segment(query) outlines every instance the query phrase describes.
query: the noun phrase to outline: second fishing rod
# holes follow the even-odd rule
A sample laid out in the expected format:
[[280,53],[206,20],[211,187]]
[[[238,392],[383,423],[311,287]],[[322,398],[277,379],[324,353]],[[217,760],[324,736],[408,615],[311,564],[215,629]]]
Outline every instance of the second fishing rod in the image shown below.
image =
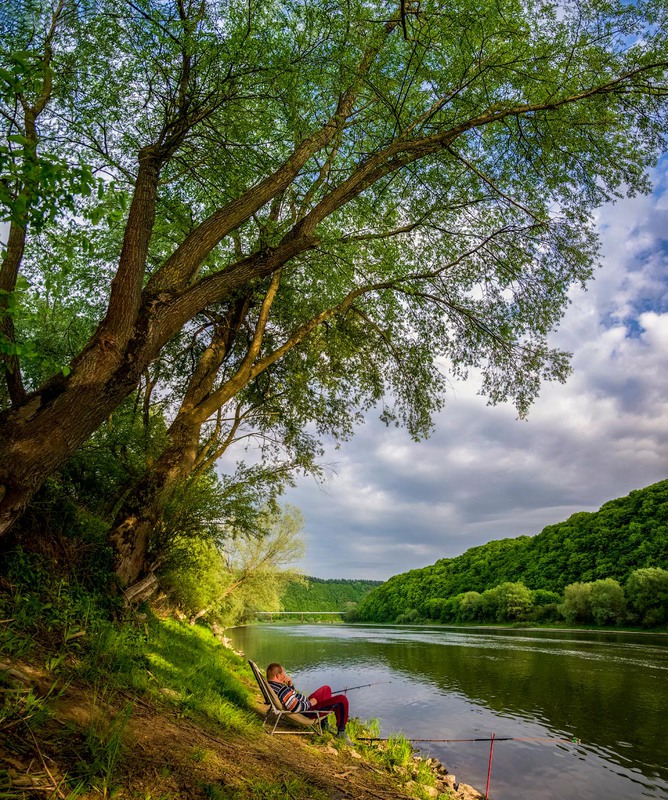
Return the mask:
[[374,682],[366,684],[343,688],[332,692],[333,695],[341,694],[345,694],[350,691],[369,687],[378,685],[389,684],[393,681],[381,681],[379,682]]

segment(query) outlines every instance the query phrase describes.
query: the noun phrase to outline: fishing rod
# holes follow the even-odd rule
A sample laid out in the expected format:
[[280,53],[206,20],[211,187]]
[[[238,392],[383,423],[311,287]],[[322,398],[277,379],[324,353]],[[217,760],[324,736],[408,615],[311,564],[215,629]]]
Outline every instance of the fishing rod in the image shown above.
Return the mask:
[[[549,737],[494,737],[467,738],[449,739],[407,739],[411,742],[424,743],[443,743],[476,742],[521,741],[528,742],[544,742],[574,744],[581,744],[581,740],[577,738],[567,739],[560,739]],[[356,737],[357,741],[389,741],[390,737]]]
[[332,693],[333,695],[340,694],[344,694],[348,691],[356,690],[357,689],[366,688],[372,686],[384,684],[389,684],[393,681],[382,681],[380,682],[375,682],[367,684],[351,687],[347,687],[344,689],[338,690]]

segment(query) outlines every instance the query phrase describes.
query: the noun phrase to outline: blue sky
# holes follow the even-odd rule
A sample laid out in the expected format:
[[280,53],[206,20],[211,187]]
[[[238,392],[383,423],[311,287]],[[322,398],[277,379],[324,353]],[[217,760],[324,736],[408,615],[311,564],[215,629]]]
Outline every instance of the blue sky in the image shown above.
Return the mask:
[[330,446],[324,460],[333,469],[324,487],[307,478],[287,493],[285,500],[300,507],[306,519],[307,554],[298,566],[309,576],[381,579],[464,552],[467,548],[499,538],[538,533],[545,525],[561,521],[576,511],[597,509],[606,501],[668,477],[668,160],[665,156],[654,174],[654,194],[622,200],[599,210],[596,217],[602,245],[602,265],[587,290],[573,289],[571,304],[558,331],[551,337],[554,344],[573,353],[573,373],[566,384],[546,384],[526,420],[520,421],[511,406],[487,407],[485,399],[476,395],[477,379],[453,383],[444,410],[437,419],[435,432],[429,440],[415,444],[405,432],[387,428],[371,417],[339,451]]

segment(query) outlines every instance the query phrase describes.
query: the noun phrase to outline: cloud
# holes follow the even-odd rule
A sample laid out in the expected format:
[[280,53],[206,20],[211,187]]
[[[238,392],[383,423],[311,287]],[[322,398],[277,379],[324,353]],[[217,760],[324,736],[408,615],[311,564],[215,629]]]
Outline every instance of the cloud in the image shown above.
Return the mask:
[[606,501],[668,477],[668,206],[668,157],[656,172],[654,194],[619,201],[598,211],[602,266],[587,291],[572,290],[571,304],[558,331],[552,337],[553,344],[572,352],[573,373],[566,384],[546,384],[526,421],[519,421],[513,408],[506,405],[490,407],[476,393],[475,375],[466,382],[454,383],[444,411],[437,419],[435,433],[429,440],[415,444],[403,430],[388,429],[372,418],[340,450],[329,449],[325,460],[336,469],[324,488],[305,478],[285,498],[301,507],[306,519],[307,554],[301,566],[307,574],[323,577],[363,577],[380,579],[462,553],[467,548],[498,538],[539,532],[545,525],[561,521],[576,511],[595,510]]

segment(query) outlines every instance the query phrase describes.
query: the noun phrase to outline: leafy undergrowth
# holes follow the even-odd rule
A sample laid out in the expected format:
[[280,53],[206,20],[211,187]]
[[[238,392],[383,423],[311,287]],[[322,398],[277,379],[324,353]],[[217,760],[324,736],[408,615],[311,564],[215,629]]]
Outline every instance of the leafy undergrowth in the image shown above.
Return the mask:
[[[385,743],[358,742],[353,749],[326,734],[322,736],[269,736],[262,728],[260,697],[244,658],[223,646],[208,629],[158,617],[147,609],[124,620],[90,594],[42,573],[19,583],[8,574],[0,582],[0,800],[115,798],[119,800],[174,800],[184,798],[219,800],[300,800],[455,797],[453,778],[435,764],[416,757],[407,741],[398,736]],[[349,726],[352,737],[377,737],[377,726],[355,722]]]

